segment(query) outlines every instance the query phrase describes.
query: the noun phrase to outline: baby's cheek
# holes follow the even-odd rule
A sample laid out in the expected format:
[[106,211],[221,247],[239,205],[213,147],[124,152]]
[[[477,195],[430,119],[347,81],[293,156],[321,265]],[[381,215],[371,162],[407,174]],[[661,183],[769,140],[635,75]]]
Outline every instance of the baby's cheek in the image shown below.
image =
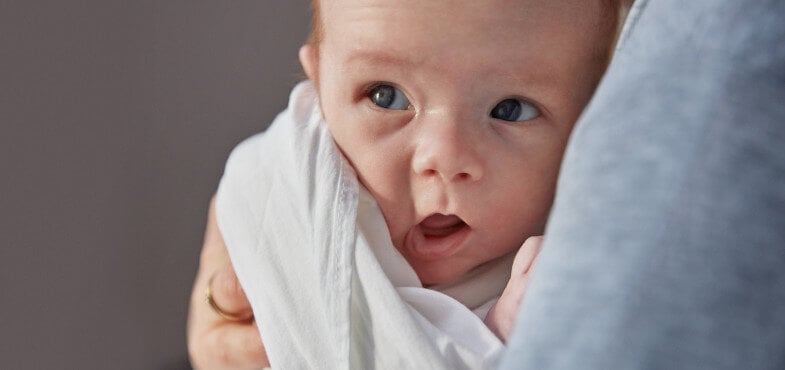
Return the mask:
[[528,237],[539,235],[543,233],[550,207],[550,202],[547,198],[547,194],[533,197],[517,197],[517,199],[509,199],[508,202],[498,205],[500,212],[497,216],[497,223],[493,229],[499,231],[498,244],[500,249],[499,253],[504,254],[517,251]]
[[389,150],[383,143],[375,145],[369,145],[353,159],[355,169],[362,184],[371,192],[382,211],[394,242],[401,242],[410,225],[410,220],[413,209],[413,203],[409,178],[408,162],[393,150]]

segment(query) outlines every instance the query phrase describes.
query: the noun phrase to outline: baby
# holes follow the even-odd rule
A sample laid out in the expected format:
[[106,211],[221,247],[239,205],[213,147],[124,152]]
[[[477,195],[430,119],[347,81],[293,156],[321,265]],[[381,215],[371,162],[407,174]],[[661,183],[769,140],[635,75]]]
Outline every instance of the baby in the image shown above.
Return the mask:
[[[313,2],[313,29],[308,44],[300,50],[300,60],[308,76],[317,86],[323,113],[332,136],[382,210],[394,244],[425,286],[453,281],[478,266],[517,251],[527,237],[542,234],[552,199],[562,154],[572,128],[606,67],[617,25],[618,4],[610,0],[555,0],[411,1],[326,0]],[[515,315],[518,304],[501,299],[485,321],[504,337],[510,328],[497,326],[512,321],[497,316]]]
[[[312,82],[330,135],[382,213],[392,245],[412,268],[423,287],[444,288],[486,266],[499,265],[499,261],[511,261],[527,238],[542,234],[554,194],[561,158],[573,125],[590,98],[607,65],[615,37],[619,14],[618,0],[493,0],[471,1],[439,0],[314,0],[313,23],[309,42],[301,48],[299,57],[308,78]],[[510,277],[510,263],[504,264],[506,287],[483,321],[503,342],[509,335],[524,291],[527,267],[537,254],[539,239],[532,239],[528,252],[519,252]]]

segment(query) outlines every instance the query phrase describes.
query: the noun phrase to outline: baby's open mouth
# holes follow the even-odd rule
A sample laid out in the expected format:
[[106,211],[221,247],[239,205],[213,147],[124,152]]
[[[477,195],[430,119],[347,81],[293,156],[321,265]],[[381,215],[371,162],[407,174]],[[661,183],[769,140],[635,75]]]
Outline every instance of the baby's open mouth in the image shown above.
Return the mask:
[[457,252],[461,247],[469,234],[471,227],[459,217],[455,215],[446,215],[437,213],[429,216],[413,227],[407,237],[408,251],[418,258],[426,260],[436,260],[450,256]]
[[459,217],[455,215],[445,215],[437,213],[426,218],[419,224],[425,237],[441,237],[449,235],[459,230],[465,226],[467,226],[465,222]]

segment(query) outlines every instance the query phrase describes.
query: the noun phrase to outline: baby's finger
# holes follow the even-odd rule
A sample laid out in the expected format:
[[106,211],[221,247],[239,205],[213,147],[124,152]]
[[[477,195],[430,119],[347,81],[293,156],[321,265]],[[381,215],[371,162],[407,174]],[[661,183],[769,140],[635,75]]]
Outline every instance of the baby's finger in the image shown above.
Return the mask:
[[528,238],[524,243],[517,253],[514,259],[512,269],[512,276],[514,277],[523,275],[527,273],[532,265],[541,248],[543,237],[541,236],[534,236]]
[[201,345],[191,349],[191,355],[192,365],[197,369],[242,369],[259,368],[269,366],[269,362],[257,327],[253,324],[232,323],[217,327],[210,331],[204,341],[201,341]]
[[218,270],[212,278],[211,286],[212,296],[213,300],[220,310],[232,316],[243,317],[250,317],[252,314],[251,306],[241,286],[234,270],[230,264],[226,264],[222,269]]

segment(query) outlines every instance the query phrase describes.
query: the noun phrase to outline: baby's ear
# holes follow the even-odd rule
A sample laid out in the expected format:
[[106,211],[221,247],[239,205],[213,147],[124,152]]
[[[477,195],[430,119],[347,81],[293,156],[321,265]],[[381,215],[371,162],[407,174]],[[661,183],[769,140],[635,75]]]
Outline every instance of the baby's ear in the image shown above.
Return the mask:
[[299,56],[300,62],[306,75],[309,79],[315,83],[316,81],[318,65],[318,58],[316,54],[316,50],[313,46],[309,44],[305,44],[300,48],[299,52]]

